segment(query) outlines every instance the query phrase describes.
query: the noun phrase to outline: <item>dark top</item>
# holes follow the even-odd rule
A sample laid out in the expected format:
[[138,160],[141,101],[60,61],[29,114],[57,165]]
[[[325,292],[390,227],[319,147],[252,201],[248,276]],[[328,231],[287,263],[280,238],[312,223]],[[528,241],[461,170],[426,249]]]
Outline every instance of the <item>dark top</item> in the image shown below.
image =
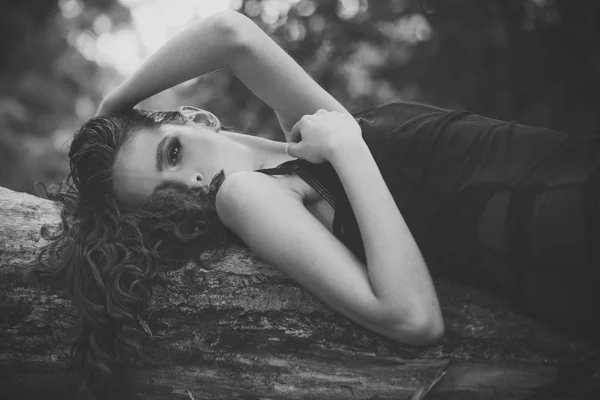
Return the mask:
[[[394,103],[377,107],[355,114],[365,140],[397,205],[417,243],[432,274],[493,291],[514,302],[527,314],[556,327],[588,337],[600,334],[600,290],[599,224],[600,164],[600,137],[568,135],[547,129],[494,120],[462,111],[452,111],[418,104]],[[295,173],[316,189],[335,208],[333,234],[364,262],[365,256],[359,228],[338,176],[331,164],[312,164],[303,160],[292,160],[271,169],[257,170],[267,174]]]

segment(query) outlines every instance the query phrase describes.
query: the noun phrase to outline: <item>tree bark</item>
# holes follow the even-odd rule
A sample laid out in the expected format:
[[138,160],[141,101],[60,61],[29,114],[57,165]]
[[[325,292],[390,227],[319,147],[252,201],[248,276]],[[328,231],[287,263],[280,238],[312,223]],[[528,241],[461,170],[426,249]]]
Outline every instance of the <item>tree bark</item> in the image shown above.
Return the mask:
[[[231,246],[216,270],[206,271],[192,265],[166,275],[166,284],[156,287],[148,323],[152,336],[146,352],[152,359],[136,370],[138,397],[150,399],[253,398],[348,398],[409,399],[431,383],[436,375],[447,366],[447,373],[428,398],[493,399],[517,398],[556,379],[559,367],[598,353],[592,345],[564,336],[521,315],[504,302],[484,292],[442,281],[436,281],[446,325],[446,336],[438,343],[418,350],[384,338],[361,327],[339,315],[305,290],[270,266],[263,263],[242,246]],[[0,187],[0,399],[75,398],[74,378],[65,370],[69,349],[79,329],[77,314],[65,294],[31,282],[25,273],[27,268],[35,264],[39,249],[44,243],[39,231],[43,225],[59,223],[59,209],[50,201]]]

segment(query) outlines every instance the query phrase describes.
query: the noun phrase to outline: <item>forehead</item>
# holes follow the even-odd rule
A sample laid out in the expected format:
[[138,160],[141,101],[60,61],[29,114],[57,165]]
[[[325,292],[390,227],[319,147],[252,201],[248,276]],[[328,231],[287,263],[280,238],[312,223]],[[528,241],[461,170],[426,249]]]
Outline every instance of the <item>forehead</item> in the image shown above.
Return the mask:
[[114,189],[118,198],[126,204],[135,204],[152,194],[154,190],[159,183],[159,176],[156,167],[156,150],[158,145],[164,136],[167,135],[168,129],[166,125],[155,128],[141,128],[132,133],[132,137],[126,142],[118,152],[115,161],[113,172]]

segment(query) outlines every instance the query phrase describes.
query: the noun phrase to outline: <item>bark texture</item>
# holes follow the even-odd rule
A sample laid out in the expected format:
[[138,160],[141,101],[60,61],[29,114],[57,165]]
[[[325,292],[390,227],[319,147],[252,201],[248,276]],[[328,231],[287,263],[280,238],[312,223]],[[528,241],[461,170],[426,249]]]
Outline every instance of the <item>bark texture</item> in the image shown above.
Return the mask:
[[[313,398],[410,399],[429,385],[439,371],[449,364],[446,374],[427,398],[438,399],[500,399],[521,398],[532,390],[552,383],[565,368],[587,357],[598,355],[598,350],[591,345],[562,335],[515,312],[508,304],[485,293],[443,281],[436,281],[446,325],[446,335],[438,344],[417,350],[388,340],[359,326],[339,315],[298,285],[252,255],[246,248],[235,246],[228,250],[218,269],[208,272],[191,265],[166,275],[166,284],[156,288],[148,324],[153,336],[146,351],[152,360],[137,369],[137,397],[148,399]],[[0,399],[74,398],[74,379],[65,369],[69,349],[79,329],[77,314],[65,294],[35,284],[26,278],[26,269],[35,263],[41,244],[40,230],[43,224],[57,224],[60,212],[53,202],[0,187]]]

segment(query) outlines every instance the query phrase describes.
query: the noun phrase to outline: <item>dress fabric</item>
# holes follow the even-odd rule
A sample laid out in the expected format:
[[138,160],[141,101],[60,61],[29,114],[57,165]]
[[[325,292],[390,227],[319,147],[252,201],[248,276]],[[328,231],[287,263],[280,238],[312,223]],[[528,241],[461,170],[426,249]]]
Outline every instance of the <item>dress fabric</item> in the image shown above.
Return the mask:
[[[392,103],[353,114],[362,128],[362,134],[398,207],[414,237],[433,276],[442,277],[487,290],[510,300],[526,314],[560,330],[596,340],[600,337],[600,225],[600,136],[579,136],[487,118],[462,111],[452,111],[414,103]],[[334,208],[333,232],[362,262],[366,260],[359,228],[339,178],[331,164],[312,164],[304,160],[292,160],[273,168],[256,171],[268,174],[296,174],[316,189]]]

